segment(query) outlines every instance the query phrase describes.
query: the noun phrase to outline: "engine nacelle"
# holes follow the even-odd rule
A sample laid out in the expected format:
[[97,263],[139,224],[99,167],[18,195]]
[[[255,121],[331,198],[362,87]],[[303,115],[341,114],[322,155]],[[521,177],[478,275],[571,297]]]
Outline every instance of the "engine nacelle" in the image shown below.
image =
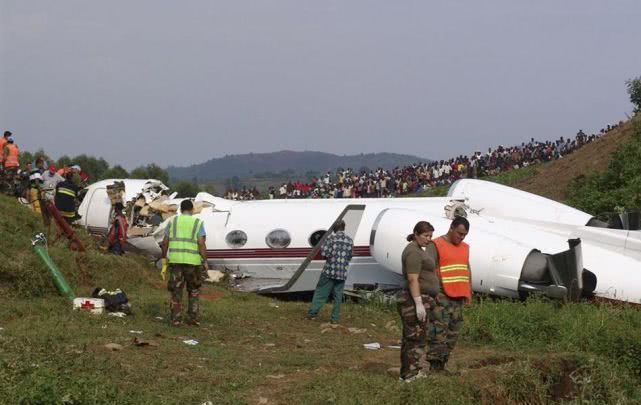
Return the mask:
[[[466,240],[470,247],[470,264],[472,276],[472,287],[475,292],[510,297],[520,297],[532,291],[542,291],[547,294],[558,298],[567,297],[571,285],[580,289],[582,284],[582,271],[579,248],[568,249],[566,240],[555,235],[539,235],[530,228],[529,234],[522,232],[517,225],[477,216],[468,217],[471,228]],[[381,212],[374,223],[370,239],[370,249],[375,260],[383,266],[398,273],[402,272],[401,255],[407,243],[406,238],[418,221],[425,220],[431,223],[435,228],[434,237],[442,235],[448,231],[451,221],[446,218],[414,210],[388,209]],[[527,241],[546,237],[547,242],[544,250]],[[574,257],[574,260],[564,260],[568,258]]]

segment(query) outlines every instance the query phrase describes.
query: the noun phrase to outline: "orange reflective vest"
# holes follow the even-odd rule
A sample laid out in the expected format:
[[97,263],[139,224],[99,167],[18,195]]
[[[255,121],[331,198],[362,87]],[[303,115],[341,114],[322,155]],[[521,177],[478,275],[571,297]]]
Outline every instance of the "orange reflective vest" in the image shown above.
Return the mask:
[[7,142],[6,138],[2,137],[1,139],[0,137],[0,164],[3,164],[4,160],[4,148],[7,143]]
[[459,245],[454,245],[447,241],[442,236],[433,241],[436,246],[438,253],[439,264],[436,270],[442,285],[443,290],[446,295],[451,298],[460,298],[464,297],[471,298],[471,293],[469,263],[469,245],[462,241]]
[[4,162],[4,167],[7,168],[19,167],[19,150],[17,146],[13,144],[8,144],[4,147],[8,150],[8,154]]

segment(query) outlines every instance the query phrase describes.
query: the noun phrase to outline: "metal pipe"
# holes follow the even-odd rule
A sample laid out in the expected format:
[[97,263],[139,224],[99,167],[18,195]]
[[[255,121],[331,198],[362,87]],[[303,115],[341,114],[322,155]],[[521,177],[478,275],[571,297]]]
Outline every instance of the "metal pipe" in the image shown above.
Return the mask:
[[48,254],[46,236],[42,233],[38,233],[32,240],[32,245],[35,253],[42,261],[48,269],[53,279],[54,284],[61,295],[72,301],[76,298],[74,293],[61,272]]

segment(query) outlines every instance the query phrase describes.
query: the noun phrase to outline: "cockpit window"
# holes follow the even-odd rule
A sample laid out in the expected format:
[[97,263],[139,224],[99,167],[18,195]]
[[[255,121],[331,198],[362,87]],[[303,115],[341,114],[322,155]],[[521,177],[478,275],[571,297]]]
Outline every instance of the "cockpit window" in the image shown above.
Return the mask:
[[286,230],[282,229],[275,229],[267,235],[265,240],[267,245],[271,248],[286,248],[291,242],[291,238],[289,234]]

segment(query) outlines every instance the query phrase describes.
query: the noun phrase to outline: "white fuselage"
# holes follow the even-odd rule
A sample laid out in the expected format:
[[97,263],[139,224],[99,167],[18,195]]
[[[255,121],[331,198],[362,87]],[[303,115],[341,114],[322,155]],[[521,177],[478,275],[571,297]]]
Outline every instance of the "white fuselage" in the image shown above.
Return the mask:
[[[348,274],[347,287],[376,286],[383,288],[396,288],[402,284],[400,253],[407,243],[405,238],[418,220],[427,220],[435,226],[435,237],[447,232],[450,221],[445,216],[444,207],[453,199],[466,201],[471,228],[466,241],[470,245],[473,291],[511,297],[518,296],[525,261],[533,250],[552,255],[568,250],[568,239],[581,238],[581,254],[582,266],[597,276],[596,294],[607,298],[641,303],[641,279],[634,274],[641,271],[641,232],[589,227],[590,215],[557,202],[512,188],[480,180],[460,180],[451,186],[448,197],[432,198],[288,200],[231,201],[201,193],[194,200],[210,202],[213,206],[196,215],[205,222],[208,261],[212,267],[233,272],[240,277],[250,276],[239,281],[241,288],[257,291],[267,286],[282,285],[292,277],[313,249],[312,236],[322,234],[348,206],[365,206],[359,211],[350,212],[346,217],[347,233],[354,239],[354,252]],[[98,187],[92,185],[81,207],[85,226],[95,229],[108,226],[110,208],[102,191],[108,181]],[[324,263],[318,256],[309,265],[288,291],[305,291],[314,289]],[[143,185],[127,180],[127,194],[135,195]],[[145,242],[155,246],[162,237],[162,224],[154,239],[147,238]]]

